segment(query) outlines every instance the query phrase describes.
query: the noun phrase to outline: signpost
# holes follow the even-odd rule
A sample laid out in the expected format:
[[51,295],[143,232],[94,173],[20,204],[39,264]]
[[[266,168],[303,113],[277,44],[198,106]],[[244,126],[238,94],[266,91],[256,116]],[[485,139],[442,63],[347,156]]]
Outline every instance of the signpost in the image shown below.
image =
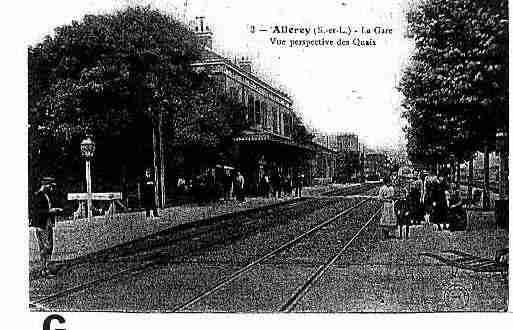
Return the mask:
[[86,162],[86,175],[87,205],[87,209],[88,219],[91,220],[92,218],[92,193],[91,170],[91,160],[94,155],[95,149],[95,144],[90,137],[88,137],[82,141],[81,146],[81,155],[85,158]]
[[110,201],[109,208],[105,215],[109,217],[115,213],[115,204],[117,203],[124,207],[119,201],[123,198],[121,192],[101,193],[92,193],[91,163],[93,157],[95,152],[95,143],[89,136],[81,142],[81,155],[85,158],[86,164],[86,193],[70,193],[66,196],[68,200],[76,200],[80,201],[79,208],[76,213],[78,214],[82,214],[85,206],[83,201],[87,201],[87,217],[90,222],[92,219],[92,201],[97,200]]

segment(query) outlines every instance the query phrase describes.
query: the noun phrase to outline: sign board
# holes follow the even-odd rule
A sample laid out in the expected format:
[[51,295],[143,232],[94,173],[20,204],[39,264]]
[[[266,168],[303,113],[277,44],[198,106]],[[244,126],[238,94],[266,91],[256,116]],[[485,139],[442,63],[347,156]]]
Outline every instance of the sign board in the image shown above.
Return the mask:
[[[118,200],[122,199],[122,193],[120,192],[109,192],[107,193],[92,193],[92,200],[100,200],[107,201]],[[88,193],[68,193],[67,195],[67,199],[70,200],[87,200],[88,198]]]

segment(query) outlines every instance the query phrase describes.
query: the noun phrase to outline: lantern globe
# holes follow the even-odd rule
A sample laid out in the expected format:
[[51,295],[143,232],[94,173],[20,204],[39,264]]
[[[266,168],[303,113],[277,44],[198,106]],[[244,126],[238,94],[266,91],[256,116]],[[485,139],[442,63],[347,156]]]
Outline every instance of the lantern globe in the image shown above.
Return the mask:
[[94,156],[95,148],[95,144],[93,140],[89,137],[88,137],[82,141],[81,144],[81,155],[85,158],[89,159],[93,157]]

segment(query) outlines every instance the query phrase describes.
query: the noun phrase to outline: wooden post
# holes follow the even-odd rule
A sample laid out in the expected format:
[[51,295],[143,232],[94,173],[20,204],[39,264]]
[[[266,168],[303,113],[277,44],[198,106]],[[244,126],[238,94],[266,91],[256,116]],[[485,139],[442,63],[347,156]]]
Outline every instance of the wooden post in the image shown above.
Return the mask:
[[484,149],[483,170],[484,168],[483,189],[483,209],[485,210],[489,210],[490,208],[490,203],[489,182],[489,150],[488,143],[486,140],[485,144]]
[[141,184],[139,181],[137,184],[137,190],[138,204],[138,208],[141,209],[142,207],[142,199]]
[[474,165],[473,167],[474,154],[472,154],[469,161],[468,173],[467,180],[467,199],[470,201],[472,201],[472,190],[474,178]]
[[91,161],[88,157],[88,159],[86,159],[86,186],[88,198],[87,201],[87,210],[88,220],[91,221],[92,219],[92,190],[91,169]]

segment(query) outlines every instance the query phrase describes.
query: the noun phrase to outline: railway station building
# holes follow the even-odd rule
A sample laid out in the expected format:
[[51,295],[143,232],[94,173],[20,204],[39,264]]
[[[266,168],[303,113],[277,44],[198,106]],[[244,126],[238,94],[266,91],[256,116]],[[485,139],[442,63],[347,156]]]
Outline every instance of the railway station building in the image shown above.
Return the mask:
[[308,185],[312,180],[314,159],[319,148],[310,143],[305,144],[299,143],[293,139],[293,130],[299,119],[293,108],[293,101],[286,93],[270,84],[259,77],[252,71],[251,62],[243,58],[235,62],[220,55],[212,50],[212,41],[213,33],[201,21],[195,28],[198,37],[203,46],[201,60],[191,64],[198,70],[208,70],[210,74],[214,76],[219,85],[220,92],[228,95],[242,104],[246,107],[245,113],[241,114],[247,124],[247,128],[235,139],[237,149],[235,163],[228,165],[241,171],[246,180],[248,189],[253,192],[257,187],[264,173],[272,174],[272,171],[279,171],[284,176],[293,176],[299,172],[304,173]]

